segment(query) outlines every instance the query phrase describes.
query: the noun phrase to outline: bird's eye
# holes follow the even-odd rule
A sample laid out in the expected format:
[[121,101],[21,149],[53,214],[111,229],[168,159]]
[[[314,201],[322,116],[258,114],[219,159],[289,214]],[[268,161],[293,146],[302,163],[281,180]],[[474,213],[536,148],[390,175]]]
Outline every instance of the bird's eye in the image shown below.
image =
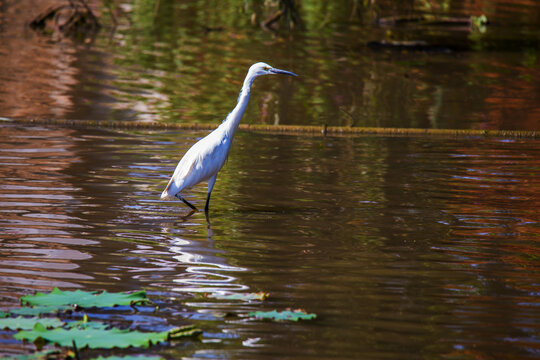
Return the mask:
[[270,69],[270,67],[264,67],[265,72],[266,71],[269,71]]

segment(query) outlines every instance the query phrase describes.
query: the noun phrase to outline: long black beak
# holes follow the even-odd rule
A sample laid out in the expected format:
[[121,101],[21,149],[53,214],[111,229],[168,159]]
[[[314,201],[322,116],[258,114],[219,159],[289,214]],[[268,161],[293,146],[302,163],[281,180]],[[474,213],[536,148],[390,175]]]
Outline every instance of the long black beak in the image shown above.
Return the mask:
[[297,74],[287,71],[275,68],[272,68],[267,71],[270,71],[271,73],[280,74],[295,76],[299,76]]

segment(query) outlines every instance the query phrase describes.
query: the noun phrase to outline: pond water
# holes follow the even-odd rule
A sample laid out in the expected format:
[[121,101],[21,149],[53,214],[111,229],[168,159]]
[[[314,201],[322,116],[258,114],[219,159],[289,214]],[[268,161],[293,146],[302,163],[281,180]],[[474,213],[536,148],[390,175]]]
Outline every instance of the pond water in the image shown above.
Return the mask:
[[[301,24],[289,31],[283,22],[276,31],[265,31],[259,24],[277,11],[277,7],[264,8],[272,1],[227,1],[190,0],[89,1],[104,26],[96,36],[85,41],[57,41],[58,37],[40,35],[25,27],[49,1],[11,0],[0,11],[0,116],[12,118],[37,118],[219,123],[233,107],[248,67],[254,62],[261,61],[300,74],[294,79],[280,77],[258,79],[243,123],[348,126],[528,130],[540,129],[540,97],[539,36],[540,2],[501,0],[464,1],[460,0],[300,1]],[[490,24],[477,27],[467,23],[471,17],[487,16]],[[383,46],[392,42],[396,44],[421,44],[417,46]]]
[[[133,317],[139,328],[155,330],[192,323],[204,330],[202,338],[140,351],[159,354],[165,358],[230,359],[344,358],[382,359],[441,358],[540,358],[540,143],[537,139],[466,137],[334,137],[281,135],[240,132],[214,189],[209,223],[202,212],[191,214],[181,202],[163,202],[158,198],[179,158],[205,131],[153,130],[103,130],[74,126],[30,126],[27,119],[80,120],[218,124],[233,107],[248,67],[259,60],[299,74],[299,78],[267,77],[256,80],[243,123],[266,124],[472,129],[540,130],[539,2],[503,0],[303,1],[298,9],[302,21],[290,30],[282,20],[272,29],[263,29],[259,24],[279,10],[271,1],[146,0],[88,1],[104,27],[94,36],[76,40],[35,33],[26,26],[49,1],[5,0],[0,5],[0,310],[17,306],[21,295],[57,288],[120,291],[145,289],[160,304],[161,312]],[[255,321],[241,315],[257,310],[284,310],[288,307],[318,314],[316,320],[293,323]],[[268,292],[266,301],[216,300],[214,294]],[[26,352],[5,330],[0,330],[0,355]],[[206,187],[198,186],[186,198],[200,208],[204,206]],[[470,22],[484,15],[490,20],[488,25]]]
[[[211,204],[210,225],[201,211],[188,217],[189,209],[179,201],[165,202],[158,198],[181,153],[206,132],[104,130],[32,127],[13,124],[0,125],[0,307],[17,307],[19,295],[58,288],[119,291],[147,289],[150,296],[167,300],[162,313],[155,314],[152,320],[138,320],[150,329],[193,323],[205,331],[201,341],[187,341],[173,347],[162,346],[139,352],[160,354],[166,358],[228,359],[325,358],[401,359],[422,358],[538,358],[540,313],[540,149],[538,140],[509,140],[491,138],[303,137],[239,132],[227,163],[218,178]],[[316,320],[293,323],[276,323],[250,320],[238,316],[216,317],[215,312],[234,314],[297,307],[318,315]],[[240,293],[264,291],[271,295],[266,301],[218,301],[208,296],[224,291]],[[198,186],[186,197],[200,208],[205,204],[206,187]],[[21,347],[2,336],[0,346],[15,352]]]

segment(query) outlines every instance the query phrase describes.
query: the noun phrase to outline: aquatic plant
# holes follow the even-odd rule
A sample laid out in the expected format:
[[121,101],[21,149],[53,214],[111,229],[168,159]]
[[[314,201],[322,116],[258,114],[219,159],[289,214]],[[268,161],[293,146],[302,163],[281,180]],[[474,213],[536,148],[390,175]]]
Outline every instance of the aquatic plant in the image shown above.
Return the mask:
[[[181,326],[158,332],[134,330],[130,328],[119,328],[118,325],[124,323],[122,313],[114,312],[115,322],[105,320],[91,321],[86,313],[89,308],[98,311],[106,310],[110,311],[116,307],[123,311],[127,305],[137,312],[136,305],[148,305],[153,303],[146,295],[146,291],[109,293],[105,291],[101,292],[77,290],[73,291],[63,291],[55,287],[50,293],[38,293],[21,297],[20,301],[23,307],[12,309],[6,312],[0,312],[0,328],[18,331],[13,335],[14,339],[35,343],[37,349],[41,350],[46,344],[55,345],[63,348],[64,353],[73,349],[77,355],[79,350],[84,348],[97,349],[104,349],[138,347],[147,348],[154,344],[168,342],[187,337],[196,337],[203,332],[192,325]],[[21,359],[44,359],[50,356],[49,352],[39,351]],[[82,318],[74,321],[73,316]]]
[[265,311],[267,312],[262,311],[250,312],[249,315],[258,319],[267,319],[277,321],[289,321],[310,320],[314,319],[318,316],[313,313],[308,314],[303,310],[298,309],[294,310],[286,310],[280,312],[276,310],[270,311]]
[[[125,310],[139,311],[138,306],[155,306],[155,312],[159,308],[147,297],[145,291],[115,293],[77,290],[73,291],[65,291],[55,288],[50,292],[24,296],[20,298],[22,307],[11,309],[0,313],[0,329],[16,331],[13,335],[14,339],[33,343],[38,351],[32,354],[24,355],[14,358],[21,359],[46,359],[52,356],[78,358],[79,349],[122,349],[130,347],[146,348],[159,343],[164,343],[186,338],[197,338],[203,332],[194,325],[186,325],[156,332],[150,331],[139,331],[126,323],[133,321],[125,314]],[[299,309],[287,309],[283,311],[256,311],[239,315],[243,317],[250,317],[254,320],[288,321],[311,320],[318,316]],[[248,303],[264,301],[270,294],[261,291],[257,293],[219,293],[206,295],[217,300],[234,300]],[[99,360],[159,360],[161,357],[98,357]],[[91,319],[87,312],[90,308],[95,313],[105,312],[114,316],[99,316],[99,320]],[[53,345],[61,348],[59,352],[54,352],[45,345]]]

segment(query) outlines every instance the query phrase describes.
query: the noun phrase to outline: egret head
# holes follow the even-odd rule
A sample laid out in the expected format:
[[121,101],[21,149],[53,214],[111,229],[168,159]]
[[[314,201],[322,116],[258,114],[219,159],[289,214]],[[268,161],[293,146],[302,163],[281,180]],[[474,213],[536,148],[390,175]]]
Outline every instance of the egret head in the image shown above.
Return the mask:
[[286,75],[297,76],[298,75],[288,71],[278,69],[271,66],[263,62],[258,62],[260,63],[256,63],[251,66],[248,72],[248,77],[250,73],[254,79],[256,76],[275,74],[282,74]]

